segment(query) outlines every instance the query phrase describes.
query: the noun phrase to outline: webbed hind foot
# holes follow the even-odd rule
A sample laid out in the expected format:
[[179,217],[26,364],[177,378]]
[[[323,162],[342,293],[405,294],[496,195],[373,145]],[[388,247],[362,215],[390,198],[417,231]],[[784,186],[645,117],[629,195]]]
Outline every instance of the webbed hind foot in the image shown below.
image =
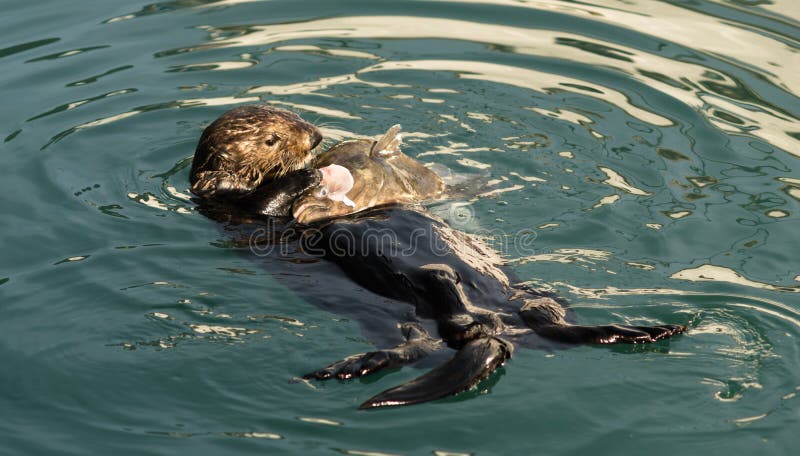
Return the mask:
[[394,360],[399,357],[393,355],[392,349],[386,349],[353,355],[336,362],[324,368],[304,375],[304,379],[326,380],[331,378],[346,379],[363,376],[376,372],[382,369],[394,367],[400,363]]
[[583,344],[605,344],[626,343],[630,344],[651,343],[686,331],[686,327],[681,325],[636,326],[626,325],[607,325],[595,326],[573,325],[554,325],[539,326],[535,329],[536,333],[544,337],[566,343]]
[[438,348],[441,342],[432,338],[422,327],[415,323],[406,323],[400,325],[406,341],[394,347],[353,355],[331,364],[324,368],[307,374],[302,377],[307,380],[313,379],[326,380],[333,378],[346,379],[361,377],[386,369],[398,367],[404,364],[415,362]]
[[630,344],[651,343],[686,331],[687,327],[683,325],[660,325],[650,326],[616,325],[617,324],[592,326],[586,325],[572,325],[564,320],[565,312],[564,308],[552,298],[546,297],[538,297],[534,299],[526,299],[519,313],[528,326],[541,336],[564,343],[581,344],[605,344],[626,343]]
[[382,407],[407,405],[430,401],[458,394],[475,386],[487,377],[511,357],[513,350],[513,345],[501,339],[494,337],[484,337],[469,341],[447,362],[408,382],[382,392],[361,404],[358,409],[370,409]]

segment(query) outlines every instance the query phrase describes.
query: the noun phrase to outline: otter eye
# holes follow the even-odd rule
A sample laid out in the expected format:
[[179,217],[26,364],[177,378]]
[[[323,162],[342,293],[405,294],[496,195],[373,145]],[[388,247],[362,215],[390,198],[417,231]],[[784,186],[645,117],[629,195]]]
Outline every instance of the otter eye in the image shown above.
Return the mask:
[[265,140],[265,144],[270,147],[274,146],[280,139],[281,138],[277,135],[273,134]]

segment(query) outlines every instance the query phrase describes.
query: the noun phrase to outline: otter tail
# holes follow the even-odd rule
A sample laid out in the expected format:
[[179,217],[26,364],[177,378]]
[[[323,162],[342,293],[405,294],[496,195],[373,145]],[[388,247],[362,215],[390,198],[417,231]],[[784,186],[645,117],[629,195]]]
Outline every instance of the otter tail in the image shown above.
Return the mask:
[[460,393],[469,389],[481,382],[511,357],[513,347],[510,343],[495,337],[483,337],[468,342],[448,361],[423,375],[402,385],[386,390],[371,398],[359,406],[359,409],[369,409],[381,407],[407,405],[435,400]]

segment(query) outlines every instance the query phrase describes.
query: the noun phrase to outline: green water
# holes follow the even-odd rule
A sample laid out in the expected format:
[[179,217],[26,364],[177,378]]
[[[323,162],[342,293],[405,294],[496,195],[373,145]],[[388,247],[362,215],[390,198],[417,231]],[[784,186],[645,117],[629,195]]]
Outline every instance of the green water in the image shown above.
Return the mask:
[[[642,1],[201,1],[2,1],[0,56],[1,257],[0,275],[0,454],[474,454],[600,455],[623,454],[795,454],[800,422],[800,276],[797,222],[800,211],[800,10],[794,0]],[[262,100],[290,108],[324,128],[328,144],[346,137],[378,134],[394,123],[404,124],[407,154],[465,173],[485,173],[491,193],[438,211],[460,229],[506,234],[535,230],[533,248],[502,251],[520,278],[566,296],[582,322],[690,323],[690,333],[652,347],[581,347],[560,351],[517,350],[513,359],[478,390],[453,399],[399,409],[359,412],[355,406],[378,392],[421,374],[410,367],[361,381],[305,385],[288,379],[372,346],[355,322],[300,299],[267,269],[231,245],[219,226],[195,212],[187,194],[188,163],[203,127],[231,106]]]

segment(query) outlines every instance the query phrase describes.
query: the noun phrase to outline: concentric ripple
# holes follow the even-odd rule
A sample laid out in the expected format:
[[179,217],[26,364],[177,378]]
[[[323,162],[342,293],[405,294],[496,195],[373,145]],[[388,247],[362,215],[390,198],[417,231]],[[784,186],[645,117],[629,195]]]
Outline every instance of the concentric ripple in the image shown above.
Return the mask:
[[[527,0],[347,1],[178,0],[159,2],[61,2],[6,5],[2,18],[2,156],[6,159],[1,201],[5,239],[0,267],[3,318],[0,327],[0,357],[9,367],[0,374],[0,407],[11,418],[0,425],[0,441],[14,453],[145,454],[174,448],[197,453],[382,454],[578,454],[706,452],[783,455],[795,451],[800,385],[800,311],[797,230],[800,197],[800,11],[793,0],[618,1]],[[502,372],[460,399],[367,415],[354,408],[367,397],[420,374],[412,367],[360,381],[322,384],[287,381],[305,372],[396,337],[390,305],[342,283],[340,272],[319,262],[254,257],[242,241],[198,213],[188,191],[188,170],[196,141],[205,125],[234,105],[264,101],[293,110],[323,129],[327,146],[344,138],[378,135],[397,122],[403,125],[406,150],[463,189],[451,200],[429,208],[457,228],[483,237],[503,256],[520,281],[559,292],[572,302],[577,319],[588,323],[689,324],[689,334],[649,347],[582,347],[560,351],[518,350]],[[362,302],[375,312],[375,325],[365,329],[339,310]],[[317,303],[296,295],[295,289],[319,290],[334,289]]]

